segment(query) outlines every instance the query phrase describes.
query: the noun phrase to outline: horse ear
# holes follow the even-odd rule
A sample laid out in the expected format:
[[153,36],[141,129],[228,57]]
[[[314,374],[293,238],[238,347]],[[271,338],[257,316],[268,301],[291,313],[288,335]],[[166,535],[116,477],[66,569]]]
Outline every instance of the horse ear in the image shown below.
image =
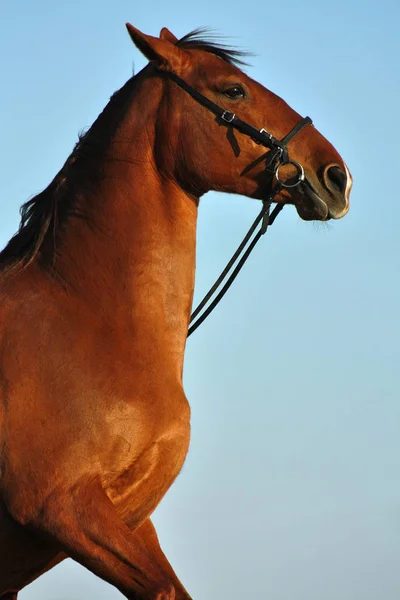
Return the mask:
[[160,32],[160,39],[166,40],[173,44],[176,44],[178,40],[178,38],[170,31],[165,27],[163,27]]
[[149,61],[155,62],[160,69],[171,69],[175,71],[182,69],[189,61],[189,54],[172,44],[167,34],[167,40],[165,37],[159,38],[154,37],[144,34],[127,22],[126,26],[129,34],[133,42]]

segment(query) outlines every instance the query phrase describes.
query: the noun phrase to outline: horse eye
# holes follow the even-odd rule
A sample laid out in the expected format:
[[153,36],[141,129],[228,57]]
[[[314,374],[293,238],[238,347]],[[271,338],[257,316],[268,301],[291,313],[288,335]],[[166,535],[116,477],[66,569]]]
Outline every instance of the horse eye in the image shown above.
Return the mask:
[[244,98],[246,94],[242,87],[238,85],[236,85],[223,91],[224,95],[231,99],[235,99]]

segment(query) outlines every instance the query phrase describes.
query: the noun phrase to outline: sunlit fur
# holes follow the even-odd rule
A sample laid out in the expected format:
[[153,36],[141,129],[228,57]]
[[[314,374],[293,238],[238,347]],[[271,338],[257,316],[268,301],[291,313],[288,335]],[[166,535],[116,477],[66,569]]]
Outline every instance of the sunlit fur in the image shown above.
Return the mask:
[[[63,226],[65,218],[72,214],[79,213],[79,194],[84,190],[90,193],[93,180],[101,177],[102,163],[106,160],[110,142],[133,100],[137,79],[134,75],[121,89],[112,96],[109,103],[90,129],[80,137],[73,151],[60,171],[46,189],[21,206],[21,220],[19,230],[0,254],[0,264],[5,272],[18,270],[28,265],[37,255],[46,239],[53,245],[59,228]],[[241,59],[250,53],[245,52],[220,43],[206,28],[199,28],[181,38],[176,45],[184,49],[198,50],[214,54],[229,64],[241,66],[247,64]],[[48,253],[43,259],[50,258]]]
[[[190,598],[160,548],[150,515],[181,470],[190,440],[190,410],[182,385],[183,360],[194,286],[197,214],[200,196],[211,189],[241,194],[262,200],[275,182],[264,170],[264,148],[222,123],[164,75],[169,69],[226,109],[234,109],[247,122],[267,129],[281,139],[299,120],[299,115],[279,98],[238,69],[241,54],[195,32],[179,41],[165,28],[157,39],[128,26],[131,39],[152,63],[122,87],[78,144],[48,188],[24,205],[20,229],[0,255],[0,599],[15,600],[19,590],[69,555],[133,600],[186,600]],[[322,220],[342,216],[348,209],[350,176],[339,154],[319,132],[308,125],[289,143],[290,156],[303,165],[309,188],[301,187],[276,195],[277,202],[293,203],[302,218]],[[244,97],[234,102],[223,93],[227,86],[239,84],[247,91]],[[331,164],[339,180],[324,187],[322,173]]]

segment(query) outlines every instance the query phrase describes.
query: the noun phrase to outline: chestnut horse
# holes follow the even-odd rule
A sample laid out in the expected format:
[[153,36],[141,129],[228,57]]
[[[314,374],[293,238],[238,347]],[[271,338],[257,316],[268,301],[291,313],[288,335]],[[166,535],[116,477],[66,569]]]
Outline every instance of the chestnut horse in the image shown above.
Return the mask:
[[[69,556],[120,590],[128,598],[138,600],[181,600],[190,598],[160,548],[150,516],[182,468],[190,441],[190,410],[182,385],[183,360],[194,286],[197,211],[200,197],[209,190],[235,193],[262,200],[278,182],[265,168],[264,159],[271,152],[231,122],[234,112],[246,123],[266,128],[279,140],[297,125],[301,117],[281,99],[239,70],[241,54],[195,32],[179,40],[164,27],[159,38],[145,35],[128,24],[131,39],[151,63],[120,89],[78,144],[48,188],[24,205],[20,228],[1,254],[0,384],[0,598],[15,599],[19,590],[63,559]],[[323,220],[343,217],[348,210],[351,176],[339,153],[308,121],[288,144],[294,170],[302,169],[295,186],[280,188],[273,200],[279,204],[294,204],[301,218]],[[200,95],[226,111],[221,118],[199,101]],[[197,100],[180,82],[199,93]]]

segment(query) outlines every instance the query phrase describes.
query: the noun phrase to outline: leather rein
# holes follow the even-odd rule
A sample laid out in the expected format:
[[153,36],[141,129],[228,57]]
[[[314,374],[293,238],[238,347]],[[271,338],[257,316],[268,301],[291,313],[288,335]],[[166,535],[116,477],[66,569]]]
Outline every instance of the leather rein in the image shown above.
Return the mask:
[[[191,325],[188,330],[188,337],[198,328],[211,313],[226,293],[239,273],[261,236],[265,234],[269,226],[272,225],[277,216],[284,206],[283,204],[277,204],[270,215],[271,203],[282,188],[294,188],[304,181],[305,177],[304,170],[301,164],[289,158],[287,145],[296,134],[308,124],[312,125],[311,117],[306,117],[300,120],[291,131],[280,140],[276,138],[263,128],[258,129],[237,117],[232,111],[225,110],[192,87],[171,71],[162,73],[172,80],[200,104],[212,112],[223,123],[250,137],[257,143],[271,150],[265,156],[266,164],[265,170],[276,180],[275,186],[271,188],[267,196],[262,202],[262,208],[243,240],[223,271],[209,291],[193,312],[190,318]],[[280,168],[289,164],[293,165],[297,171],[295,181],[288,184],[279,177]],[[251,239],[260,222],[261,224],[255,236]]]

